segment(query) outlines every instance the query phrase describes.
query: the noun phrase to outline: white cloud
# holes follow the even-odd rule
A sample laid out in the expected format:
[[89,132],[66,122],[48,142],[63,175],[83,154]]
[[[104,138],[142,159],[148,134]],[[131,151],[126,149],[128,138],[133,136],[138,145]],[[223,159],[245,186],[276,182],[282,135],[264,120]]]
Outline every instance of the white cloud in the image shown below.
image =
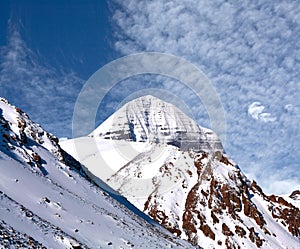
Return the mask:
[[274,117],[269,113],[261,113],[259,116],[260,120],[266,123],[268,122],[272,122],[276,121],[276,117]]
[[[219,93],[227,115],[227,137],[226,150],[244,170],[254,177],[264,188],[273,189],[278,193],[284,191],[288,192],[292,190],[292,185],[276,187],[276,179],[271,179],[270,174],[262,174],[261,172],[281,169],[283,163],[289,169],[281,172],[277,182],[291,179],[299,187],[300,179],[299,161],[300,155],[300,140],[299,111],[292,111],[287,105],[299,106],[300,93],[299,89],[300,69],[300,47],[299,43],[300,35],[300,5],[293,1],[268,0],[261,3],[249,0],[226,1],[192,0],[184,0],[164,1],[130,0],[126,1],[114,0],[115,5],[113,19],[115,26],[116,38],[115,49],[123,54],[145,51],[153,51],[171,53],[182,57],[196,64],[207,74]],[[174,83],[165,83],[165,87],[189,104],[199,123],[206,124],[205,115],[196,115],[197,109],[197,102],[193,96],[189,97],[188,91]],[[251,107],[248,114],[249,103],[254,99],[258,99],[263,104],[256,104]],[[255,119],[261,122],[249,122],[249,114]],[[293,178],[288,172],[293,172]]]
[[274,122],[276,119],[276,117],[274,117],[270,114],[272,113],[263,112],[265,108],[260,102],[253,102],[253,103],[249,105],[248,110],[248,114],[254,119],[259,120],[266,123],[269,122]]
[[266,107],[262,106],[260,102],[253,102],[253,103],[249,105],[248,110],[248,114],[252,116],[251,117],[257,120],[259,119],[259,115],[262,113],[265,108]]

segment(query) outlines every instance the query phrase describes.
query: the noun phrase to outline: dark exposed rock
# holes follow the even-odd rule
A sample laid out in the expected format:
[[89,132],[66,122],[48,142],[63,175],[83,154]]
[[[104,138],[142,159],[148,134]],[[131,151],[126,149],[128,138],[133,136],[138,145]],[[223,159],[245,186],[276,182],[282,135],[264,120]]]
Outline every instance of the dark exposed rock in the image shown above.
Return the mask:
[[243,237],[246,235],[246,231],[241,227],[237,225],[235,227],[235,232],[238,236]]
[[292,199],[296,200],[300,200],[300,190],[296,190],[294,191],[293,191],[289,197]]
[[222,225],[222,233],[227,236],[232,236],[233,234],[230,230],[228,226],[224,223]]
[[250,231],[249,236],[250,240],[254,243],[256,244],[256,246],[260,248],[263,244],[263,242],[264,240],[260,238],[258,234],[255,232],[254,227],[252,227],[248,230]]
[[10,141],[10,135],[6,133],[4,133],[3,136],[9,143]]
[[204,224],[200,226],[200,228],[206,237],[208,237],[212,239],[213,240],[215,240],[215,235],[214,233],[208,224]]

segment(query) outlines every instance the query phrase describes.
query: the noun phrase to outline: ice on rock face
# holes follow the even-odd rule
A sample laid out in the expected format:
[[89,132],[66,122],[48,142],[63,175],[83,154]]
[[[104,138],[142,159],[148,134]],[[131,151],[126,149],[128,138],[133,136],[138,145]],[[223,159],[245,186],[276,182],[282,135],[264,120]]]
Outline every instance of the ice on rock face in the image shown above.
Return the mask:
[[211,130],[202,127],[175,106],[150,95],[147,95],[131,101],[126,104],[112,115],[103,123],[90,134],[90,136],[96,136],[103,138],[117,140],[124,140],[142,142],[164,143],[174,145],[184,150],[192,149],[197,150],[223,150],[220,140],[217,137]]

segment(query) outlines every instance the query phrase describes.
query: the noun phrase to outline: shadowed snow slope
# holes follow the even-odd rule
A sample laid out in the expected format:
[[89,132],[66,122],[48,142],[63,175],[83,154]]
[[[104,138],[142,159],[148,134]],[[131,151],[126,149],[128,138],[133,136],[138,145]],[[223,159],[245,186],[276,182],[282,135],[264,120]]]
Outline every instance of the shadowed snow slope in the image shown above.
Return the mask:
[[[0,248],[39,248],[99,248],[193,248],[190,244],[177,238],[159,225],[150,224],[126,208],[96,186],[82,170],[82,165],[61,149],[57,138],[43,130],[39,125],[31,121],[28,116],[20,109],[10,105],[5,99],[0,99],[0,244]],[[125,202],[124,198],[119,199]]]
[[248,180],[235,163],[226,155],[218,138],[212,131],[201,127],[174,106],[151,96],[145,96],[129,102],[109,118],[88,136],[62,142],[62,147],[81,162],[87,175],[96,182],[105,182],[113,189],[125,197],[138,208],[178,237],[185,239],[195,245],[199,245],[205,248],[299,248],[300,240],[300,212],[291,199],[273,195],[267,196],[255,182]]

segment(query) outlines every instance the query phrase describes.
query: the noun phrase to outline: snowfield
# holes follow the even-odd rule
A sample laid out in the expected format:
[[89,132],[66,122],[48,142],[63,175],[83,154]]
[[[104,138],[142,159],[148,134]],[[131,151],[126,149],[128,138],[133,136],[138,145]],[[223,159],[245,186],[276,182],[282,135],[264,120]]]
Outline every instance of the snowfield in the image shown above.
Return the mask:
[[21,245],[25,248],[60,248],[193,248],[190,244],[177,238],[165,229],[149,219],[147,221],[128,209],[110,196],[90,181],[77,162],[60,149],[56,138],[31,121],[28,116],[19,109],[12,106],[5,100],[1,98],[0,103],[0,210],[1,223],[0,248],[17,248]]
[[300,213],[299,208],[300,191],[295,191],[289,196],[266,195],[255,181],[250,181],[224,151],[219,139],[212,131],[201,127],[177,108],[152,96],[145,96],[128,103],[87,136],[68,140],[60,141],[31,120],[22,110],[11,105],[4,99],[0,100],[0,248],[129,248],[229,248],[298,249],[300,244]]
[[190,242],[195,246],[200,246],[204,248],[281,248],[298,249],[300,244],[300,212],[297,206],[298,196],[291,197],[266,196],[255,181],[250,181],[224,151],[219,139],[212,131],[198,125],[190,118],[173,105],[164,102],[152,96],[144,96],[127,103],[105,121],[88,136],[61,141],[61,147],[83,164],[85,173],[100,186],[107,189],[111,193],[124,196],[141,211],[148,215],[175,235]]

